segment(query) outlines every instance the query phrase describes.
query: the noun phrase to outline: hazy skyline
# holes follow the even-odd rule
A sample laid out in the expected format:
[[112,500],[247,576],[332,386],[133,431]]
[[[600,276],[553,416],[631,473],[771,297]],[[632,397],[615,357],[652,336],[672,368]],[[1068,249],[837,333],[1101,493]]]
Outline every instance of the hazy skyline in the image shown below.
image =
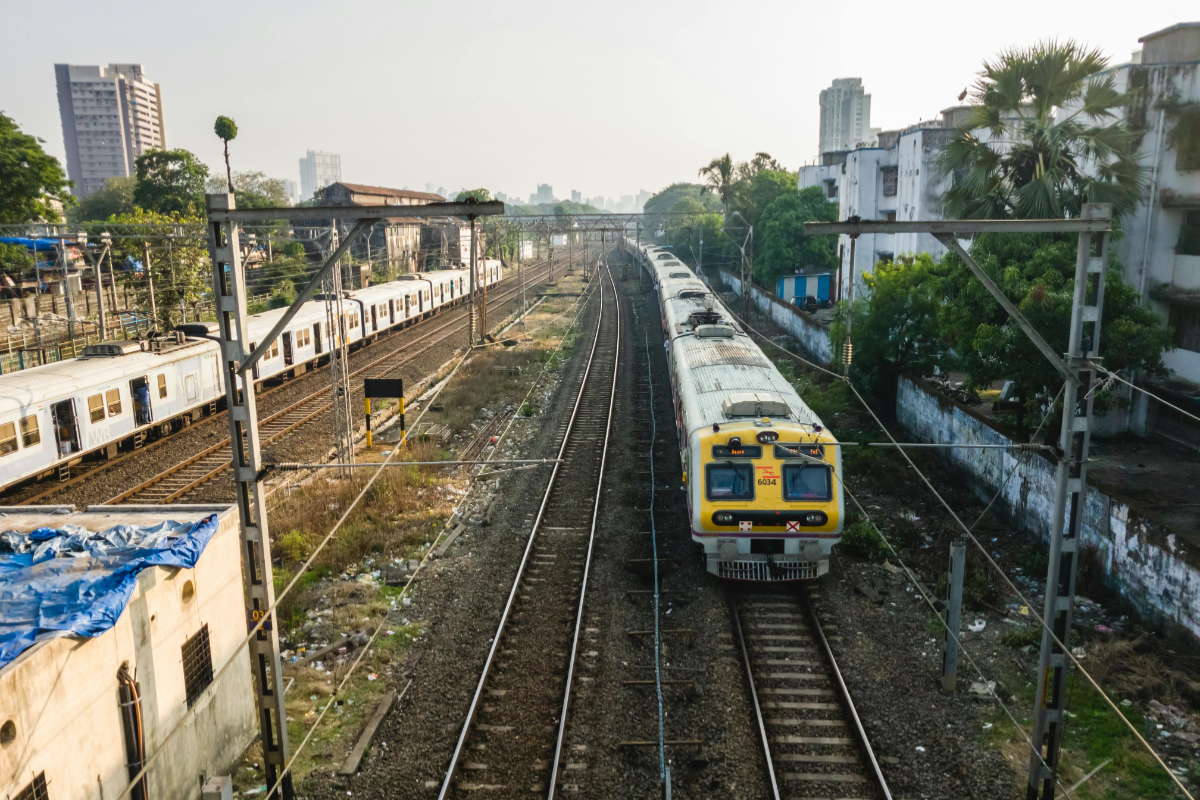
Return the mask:
[[298,181],[298,161],[308,149],[339,153],[344,181],[423,189],[427,181],[446,188],[482,186],[526,200],[540,182],[552,184],[556,196],[613,197],[694,179],[699,167],[726,151],[741,161],[764,149],[791,169],[817,157],[819,94],[835,77],[860,77],[872,98],[872,127],[890,129],[932,118],[974,80],[983,60],[1004,49],[1048,38],[1073,39],[1100,48],[1116,63],[1127,61],[1140,36],[1200,16],[1193,2],[1061,4],[1017,1],[1001,7],[931,2],[918,7],[882,2],[808,7],[783,3],[615,3],[581,8],[538,2],[442,6],[390,3],[216,3],[206,5],[58,2],[11,4],[5,11],[11,34],[0,54],[0,108],[62,161],[64,152],[53,64],[141,63],[162,89],[168,147],[192,150],[214,170],[223,162],[212,122],[221,113],[236,119],[240,134],[230,147],[233,167]]

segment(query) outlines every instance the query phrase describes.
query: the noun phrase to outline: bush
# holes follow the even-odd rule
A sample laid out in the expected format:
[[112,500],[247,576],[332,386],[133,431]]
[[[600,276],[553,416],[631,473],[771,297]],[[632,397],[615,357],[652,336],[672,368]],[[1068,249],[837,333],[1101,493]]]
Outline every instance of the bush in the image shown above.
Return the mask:
[[840,545],[843,552],[871,561],[883,561],[890,551],[885,542],[873,526],[866,522],[855,522],[844,531]]
[[1040,645],[1043,630],[1039,627],[1029,627],[1007,631],[1001,635],[1000,640],[1006,646],[1017,649],[1021,649],[1030,645],[1036,646]]
[[534,406],[530,403],[527,402],[522,404],[519,410],[520,416],[528,418],[533,416],[535,412]]

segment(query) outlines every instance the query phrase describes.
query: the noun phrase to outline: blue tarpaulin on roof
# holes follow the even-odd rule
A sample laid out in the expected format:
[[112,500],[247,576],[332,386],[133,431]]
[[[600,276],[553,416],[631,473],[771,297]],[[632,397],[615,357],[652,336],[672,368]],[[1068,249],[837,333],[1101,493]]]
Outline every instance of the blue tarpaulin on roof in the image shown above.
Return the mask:
[[28,534],[10,530],[0,533],[0,669],[42,639],[65,635],[97,637],[114,625],[131,598],[139,571],[155,566],[193,568],[217,529],[216,514],[193,523],[165,521],[153,526],[118,525],[96,533],[71,524],[59,528],[41,527]]
[[58,241],[50,239],[35,239],[24,237],[0,237],[0,243],[18,246],[23,246],[31,250],[35,250],[39,252],[55,252],[58,248]]

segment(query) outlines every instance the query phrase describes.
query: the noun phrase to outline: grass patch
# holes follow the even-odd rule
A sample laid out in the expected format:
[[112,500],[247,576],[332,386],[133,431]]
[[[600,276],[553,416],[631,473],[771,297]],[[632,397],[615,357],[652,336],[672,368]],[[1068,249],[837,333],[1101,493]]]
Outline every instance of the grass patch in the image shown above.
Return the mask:
[[842,539],[838,546],[843,552],[869,561],[882,562],[890,552],[882,538],[869,523],[860,521],[849,526],[844,530]]
[[1042,631],[1041,627],[1027,627],[1006,631],[1000,637],[1001,643],[1011,648],[1022,649],[1030,645],[1039,646],[1041,641]]

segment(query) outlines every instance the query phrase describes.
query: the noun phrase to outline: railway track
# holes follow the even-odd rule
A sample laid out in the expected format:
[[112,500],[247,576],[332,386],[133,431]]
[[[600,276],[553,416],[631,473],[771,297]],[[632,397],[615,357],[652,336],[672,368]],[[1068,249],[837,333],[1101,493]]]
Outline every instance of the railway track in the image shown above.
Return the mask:
[[744,590],[728,589],[737,643],[743,659],[766,763],[773,800],[789,797],[836,797],[851,800],[891,800],[891,795],[810,599],[796,592],[765,588]]
[[600,287],[601,308],[587,366],[583,372],[572,414],[561,426],[560,462],[554,467],[439,794],[439,799],[470,797],[478,790],[495,790],[506,796],[533,792],[553,797],[560,770],[579,767],[565,762],[563,744],[574,674],[580,647],[583,612],[616,392],[621,324],[615,284],[607,273]]
[[[167,503],[176,501],[223,472],[230,462],[229,440],[226,436],[221,441],[156,475],[149,480],[111,498],[106,503],[130,502],[140,504]],[[401,353],[415,358],[430,348],[426,347],[409,355],[408,349],[459,323],[447,336],[463,328],[467,317],[468,306],[460,305],[447,310],[448,317],[436,316],[404,329],[392,331],[388,336],[357,351],[355,355],[363,354],[366,349],[384,346],[397,336],[405,336],[403,341],[393,342],[403,350],[394,350],[359,367],[350,377],[360,376],[355,388],[361,388],[361,377],[379,377],[384,372],[366,372]],[[328,400],[313,412],[313,402],[329,395],[329,387],[323,384],[323,388],[260,420],[264,444],[278,439],[329,408]],[[163,436],[138,449],[99,463],[95,467],[33,495],[14,501],[18,505],[34,505],[47,502],[64,491],[130,459],[152,457],[153,450],[173,440],[173,436]],[[521,287],[513,277],[499,285],[501,290],[492,303],[505,303],[519,296]],[[535,286],[550,275],[550,268],[545,261],[529,268],[534,272],[526,277],[527,286]],[[292,379],[258,392],[259,401],[283,390],[296,387]],[[221,419],[224,410],[205,418],[200,425]],[[406,362],[390,364],[389,369],[396,369]],[[414,331],[418,334],[414,339],[405,335]],[[313,377],[319,370],[314,370],[307,375]],[[563,267],[563,263],[557,260],[555,266]],[[437,345],[446,336],[432,342]],[[429,323],[437,326],[426,330]]]

